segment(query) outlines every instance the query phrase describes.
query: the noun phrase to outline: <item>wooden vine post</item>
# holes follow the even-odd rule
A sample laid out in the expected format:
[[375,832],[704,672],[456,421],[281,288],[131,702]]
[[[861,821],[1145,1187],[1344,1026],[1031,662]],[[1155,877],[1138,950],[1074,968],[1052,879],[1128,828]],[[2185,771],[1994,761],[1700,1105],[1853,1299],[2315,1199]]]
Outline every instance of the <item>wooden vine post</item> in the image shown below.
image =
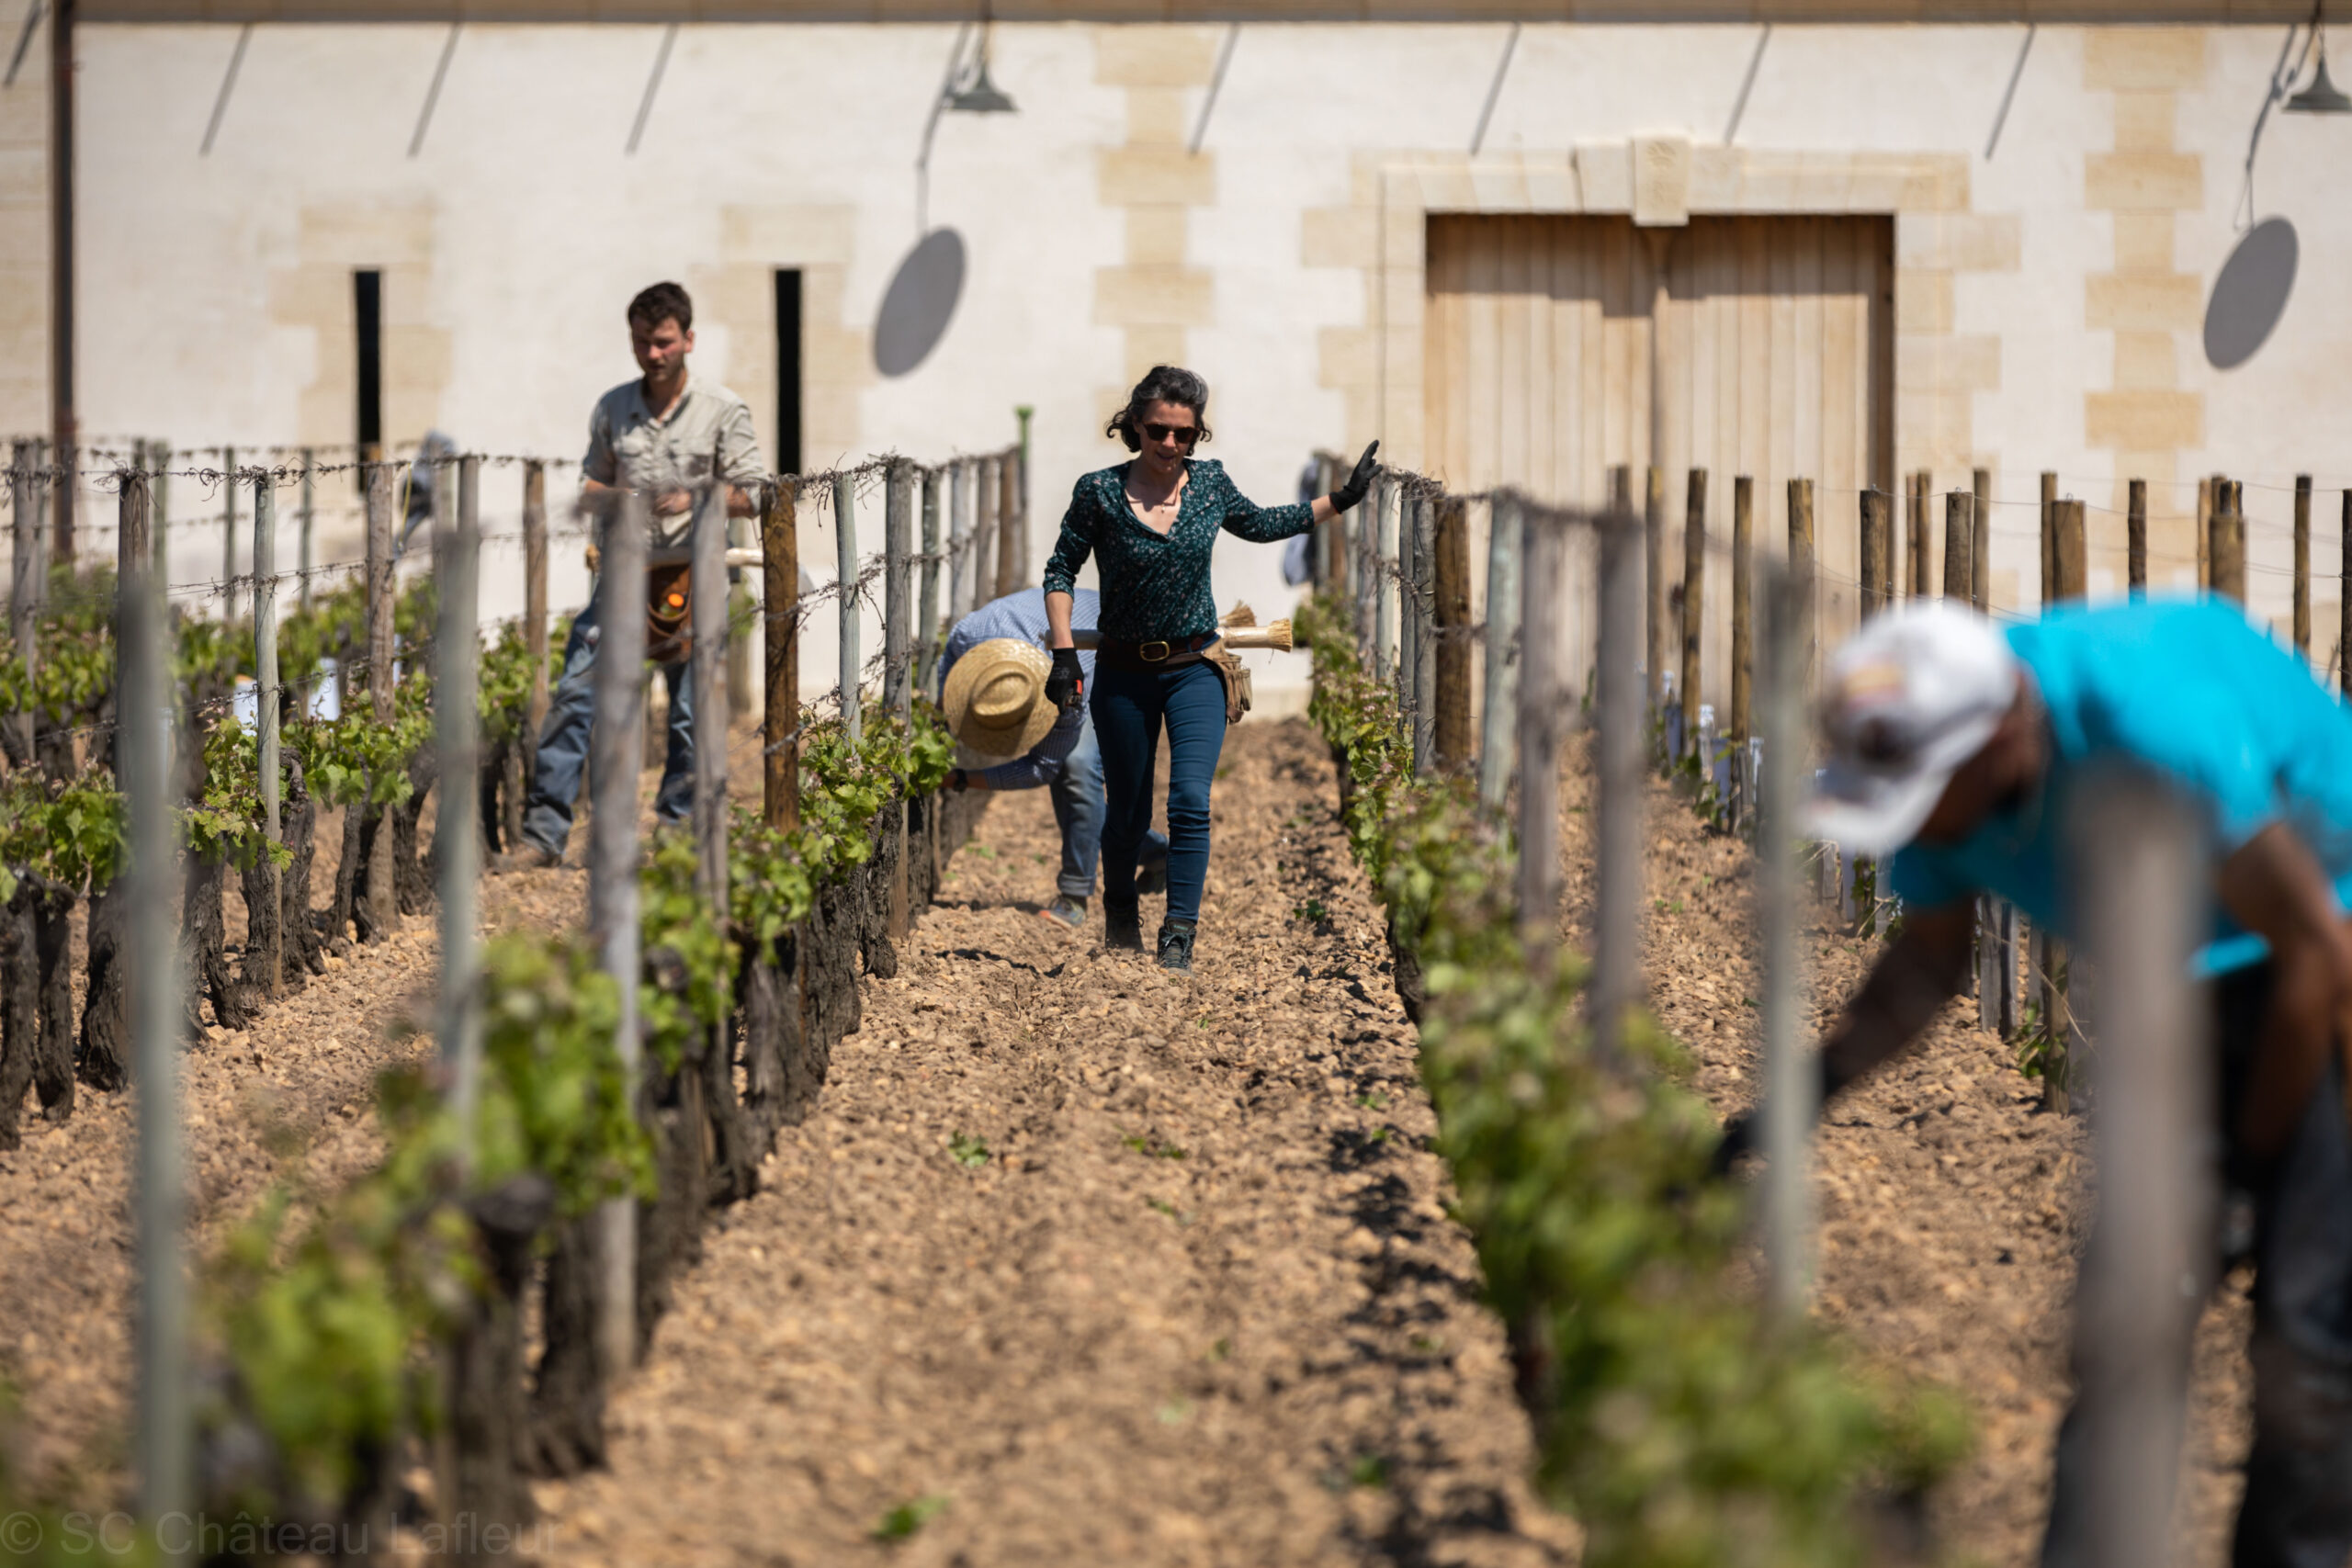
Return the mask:
[[1435,615],[1436,502],[1430,496],[1416,496],[1411,502],[1412,539],[1408,626],[1411,633],[1411,677],[1408,697],[1415,774],[1425,777],[1434,772],[1438,763],[1436,704],[1438,684]]
[[[275,495],[272,476],[265,468],[254,475],[253,551],[256,727],[259,782],[266,850],[274,850],[282,840],[280,758],[281,738],[275,558]],[[271,912],[258,915],[251,921],[262,949],[259,970],[266,996],[276,997],[283,987],[284,931],[277,913],[284,910],[282,870],[266,852],[265,868]]]
[[2145,480],[2134,478],[2129,481],[2127,495],[2127,589],[2132,598],[2144,598],[2147,588],[2147,507]]
[[1643,519],[1645,604],[1644,640],[1644,668],[1646,673],[1647,702],[1653,712],[1662,711],[1665,703],[1667,632],[1666,626],[1667,586],[1664,550],[1664,471],[1653,463],[1645,468]]
[[779,833],[796,830],[800,823],[799,776],[798,570],[796,479],[786,476],[771,488],[763,521],[764,705],[763,747],[763,823]]
[[[11,501],[11,582],[9,630],[12,649],[24,666],[28,685],[38,668],[37,626],[42,563],[33,493],[35,481],[30,444],[20,439],[13,444],[10,477]],[[17,750],[25,758],[32,756],[35,736],[35,712],[30,705],[6,717],[17,728]]]
[[1971,511],[1972,541],[1970,598],[1978,614],[1989,614],[1989,586],[1992,530],[1991,475],[1989,469],[1980,468],[1973,470],[1972,478],[1973,500]]
[[1928,499],[1931,489],[1931,474],[1922,471],[1914,476],[1909,534],[1909,597],[1925,599],[1930,592],[1931,525],[1928,509]]
[[1805,995],[1796,935],[1802,924],[1797,906],[1801,843],[1795,809],[1801,794],[1801,763],[1808,750],[1804,711],[1804,610],[1799,584],[1785,573],[1773,572],[1767,589],[1763,771],[1758,842],[1758,910],[1763,975],[1764,1144],[1768,1160],[1764,1210],[1770,1302],[1781,1322],[1792,1325],[1803,1321],[1815,1268],[1811,1145],[1818,1100],[1819,1070],[1801,1039],[1800,1015]]
[[[593,673],[594,714],[591,735],[594,796],[588,849],[589,928],[605,972],[616,985],[616,1053],[634,1104],[640,1089],[642,1047],[638,1022],[639,928],[638,866],[638,794],[645,686],[645,616],[633,613],[639,594],[616,589],[606,601],[620,609],[603,627]],[[638,1339],[636,1323],[637,1200],[627,1194],[605,1201],[598,1211],[595,1329],[599,1368],[605,1387],[613,1387],[634,1362]],[[646,501],[641,491],[622,491],[600,516],[603,585],[639,584],[645,580],[648,540]]]
[[300,608],[307,615],[312,604],[312,576],[315,565],[314,549],[315,499],[314,489],[314,460],[312,449],[306,447],[300,450],[300,472],[298,517],[298,551],[300,578],[298,589]]
[[1753,523],[1753,479],[1742,474],[1734,478],[1731,602],[1731,644],[1729,653],[1729,711],[1725,733],[1738,748],[1735,768],[1744,780],[1746,743],[1752,734],[1753,630],[1752,626]]
[[1943,598],[1948,602],[1965,607],[1972,604],[1973,526],[1973,498],[1968,491],[1954,490],[1945,496],[1945,534],[1943,561]]
[[2312,636],[2311,576],[2311,513],[2312,479],[2310,474],[2300,474],[2295,479],[2293,522],[2292,634],[2294,649],[2309,661]]
[[[729,500],[732,491],[718,454],[714,452],[710,482],[701,497],[691,530],[692,580],[721,590],[692,594],[692,665],[695,782],[691,818],[697,851],[696,891],[723,931],[731,931],[728,839],[728,729],[730,708],[727,699],[730,606],[725,589]],[[709,1059],[731,1064],[731,1022],[724,1016],[710,1027]]]
[[2040,477],[2041,596],[2045,608],[2058,598],[2059,570],[2056,554],[2057,474],[2045,470]]
[[1865,490],[1860,495],[1858,611],[1861,620],[1871,619],[1885,607],[1885,584],[1889,578],[1886,560],[1886,514],[1889,499],[1883,491]]
[[853,745],[862,739],[860,626],[857,597],[858,567],[854,477],[838,474],[832,479],[831,489],[836,525],[838,639],[840,670],[838,692],[844,733]]
[[[1595,953],[1590,1019],[1597,1050],[1605,1061],[1623,1061],[1627,1016],[1641,998],[1642,844],[1645,730],[1649,704],[1641,661],[1649,626],[1647,524],[1635,516],[1623,489],[1601,525],[1599,547]],[[1535,530],[1531,527],[1525,549],[1530,562],[1526,620],[1530,647],[1536,635],[1535,594],[1548,580],[1535,575]],[[1521,745],[1548,718],[1529,712],[1535,705],[1525,691],[1532,670],[1521,677]],[[1533,761],[1522,763],[1522,836],[1531,829],[1524,819]],[[1556,798],[1546,803],[1547,820],[1556,821]]]
[[1374,637],[1374,672],[1381,680],[1392,679],[1398,659],[1400,595],[1400,487],[1395,479],[1384,475],[1376,483],[1374,494],[1378,510],[1374,546],[1374,591],[1376,602]]
[[[2043,1065],[2044,1107],[2062,1115],[2070,1111],[2073,1023],[2066,983],[2069,961],[2066,942],[2053,932],[2042,933],[2039,942],[2041,1014],[2049,1041]],[[2048,555],[2053,570],[2051,603],[2078,602],[2086,596],[2087,581],[2085,506],[2079,500],[2059,500],[2052,496],[2049,502]]]
[[151,439],[146,449],[149,497],[148,502],[153,567],[157,592],[167,592],[169,584],[168,510],[169,471],[173,451],[168,443]]
[[1522,669],[1518,709],[1521,766],[1518,820],[1517,913],[1530,972],[1541,981],[1549,979],[1557,931],[1562,876],[1559,850],[1559,761],[1568,699],[1561,678],[1563,587],[1566,539],[1564,525],[1555,514],[1529,512],[1525,523]]
[[1490,520],[1478,780],[1479,803],[1489,812],[1499,812],[1507,800],[1511,769],[1512,728],[1516,699],[1516,644],[1520,628],[1522,502],[1514,493],[1496,497]]
[[2244,605],[2246,602],[2246,563],[2245,519],[2239,504],[2241,492],[2236,482],[2218,479],[2214,483],[2214,504],[2209,525],[2211,537],[2209,560],[2211,591]]
[[[884,634],[884,705],[888,714],[902,724],[911,724],[912,647],[911,562],[915,476],[912,463],[901,458],[889,463],[886,477]],[[904,852],[908,818],[906,802],[902,792],[890,809],[899,852],[894,855],[887,897],[888,927],[893,940],[902,939],[910,927],[908,858]]]
[[994,563],[999,539],[998,502],[999,499],[998,461],[994,458],[976,459],[974,468],[976,494],[974,602],[973,609],[995,597],[996,569]]
[[[448,1076],[451,1108],[458,1122],[460,1161],[469,1168],[473,1157],[475,1110],[479,1102],[481,1046],[476,919],[481,846],[474,812],[467,810],[469,785],[478,776],[478,651],[479,457],[468,456],[458,461],[454,521],[436,529],[435,586],[438,607],[434,647],[435,685],[433,696],[442,807],[434,843],[439,868],[441,1000],[436,1031],[439,1055]],[[444,458],[435,478],[436,504],[449,483],[449,463]]]
[[170,702],[162,585],[153,568],[151,496],[143,473],[120,474],[117,642],[123,723],[116,752],[129,829],[128,897],[129,988],[137,1144],[133,1201],[136,1279],[136,1463],[141,1513],[153,1521],[187,1508],[193,1500],[193,1398],[188,1378],[189,1309],[183,1231],[186,1179],[182,1152],[179,950],[174,880],[175,827],[169,784],[168,740],[162,716]]
[[223,587],[223,624],[231,624],[236,619],[237,596],[235,580],[237,514],[237,478],[236,449],[231,446],[220,448],[223,480],[223,550],[220,578]]
[[[379,728],[389,728],[394,721],[394,614],[396,588],[392,554],[395,527],[395,468],[379,460],[366,466],[366,663],[371,718]],[[370,845],[367,884],[372,907],[371,939],[379,941],[395,930],[400,917],[394,874],[393,839],[389,814],[382,814]]]
[[1435,506],[1433,597],[1435,683],[1432,717],[1436,755],[1441,766],[1449,771],[1466,771],[1472,761],[1472,730],[1470,541],[1466,502],[1448,496]]
[[2347,487],[2341,497],[2340,544],[2338,676],[2339,694],[2352,701],[2352,487]]
[[2201,591],[2210,591],[2213,586],[2211,560],[2211,518],[2216,498],[2214,493],[2215,482],[2211,476],[2199,479],[2196,507],[2196,558],[2198,588]]
[[997,465],[999,536],[998,566],[994,597],[1004,597],[1023,588],[1026,573],[1021,534],[1023,521],[1019,501],[1019,471],[1017,453],[1000,460]]
[[944,643],[940,612],[941,546],[940,471],[934,468],[923,471],[921,481],[921,558],[918,619],[916,628],[918,652],[916,683],[925,693],[933,690]]
[[1707,536],[1705,527],[1707,469],[1695,468],[1689,471],[1684,531],[1684,590],[1680,626],[1680,668],[1678,695],[1682,716],[1682,746],[1685,754],[1699,758],[1702,767],[1708,763],[1702,748],[1700,727],[1702,664]]
[[1815,638],[1815,601],[1817,589],[1815,535],[1814,484],[1810,479],[1792,479],[1787,481],[1788,531],[1787,554],[1788,570],[1798,599],[1800,648],[1804,686],[1810,688]]
[[525,761],[524,788],[535,782],[537,741],[546,719],[549,700],[548,667],[549,630],[548,538],[544,462],[532,458],[524,464],[521,525],[524,543],[526,581],[523,634],[531,672],[521,754]]

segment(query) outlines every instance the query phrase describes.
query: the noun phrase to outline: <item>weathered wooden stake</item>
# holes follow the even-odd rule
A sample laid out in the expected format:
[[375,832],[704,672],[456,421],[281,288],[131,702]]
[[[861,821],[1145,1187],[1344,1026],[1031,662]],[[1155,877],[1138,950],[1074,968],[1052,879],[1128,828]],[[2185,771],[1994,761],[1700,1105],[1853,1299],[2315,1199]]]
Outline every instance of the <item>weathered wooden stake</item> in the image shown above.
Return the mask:
[[1662,711],[1665,702],[1667,644],[1667,586],[1664,544],[1663,470],[1653,463],[1645,469],[1645,497],[1643,517],[1645,584],[1645,611],[1644,653],[1648,705],[1653,711]]
[[[176,829],[169,786],[167,653],[160,582],[152,572],[152,558],[119,550],[118,651],[120,676],[118,767],[129,820],[129,990],[137,1121],[134,1241],[137,1279],[137,1416],[135,1448],[141,1512],[152,1521],[180,1516],[193,1502],[193,1401],[188,1381],[189,1297],[183,1231],[185,1200],[180,1076],[177,890],[173,885]],[[126,538],[152,526],[144,476],[121,475],[120,525]]]
[[1434,498],[1419,495],[1412,500],[1413,562],[1409,621],[1412,636],[1410,704],[1415,773],[1425,776],[1435,771],[1439,759],[1437,747],[1436,505]]
[[1525,514],[1521,693],[1518,707],[1521,763],[1518,821],[1518,919],[1530,973],[1548,980],[1557,932],[1562,876],[1558,824],[1560,750],[1570,698],[1561,673],[1566,531],[1558,516],[1532,511]]
[[1796,817],[1802,762],[1809,749],[1804,715],[1804,611],[1797,584],[1776,571],[1768,584],[1764,768],[1758,836],[1758,926],[1762,938],[1765,1147],[1768,1157],[1765,1200],[1765,1234],[1771,1305],[1784,1323],[1796,1323],[1804,1316],[1814,1269],[1811,1144],[1818,1097],[1818,1072],[1800,1039],[1800,1013],[1805,990],[1797,934],[1802,923],[1797,905],[1801,845]]
[[[281,841],[280,712],[275,561],[275,500],[273,478],[266,468],[255,476],[253,551],[257,757],[260,789],[267,845],[274,847]],[[260,971],[267,995],[276,996],[283,987],[283,919],[256,921],[263,934]],[[282,871],[272,860],[266,867],[272,908],[283,911]]]
[[2212,584],[2211,558],[2211,526],[2215,500],[2213,478],[2200,478],[2198,483],[2196,525],[2196,548],[2198,584],[2199,591],[2211,591]]
[[[435,632],[434,703],[442,809],[434,844],[439,862],[441,999],[437,1031],[438,1052],[449,1076],[451,1107],[457,1121],[460,1161],[469,1166],[474,1149],[481,1048],[476,920],[480,847],[468,796],[478,768],[478,656],[479,457],[459,459],[455,525],[438,530],[435,568],[438,611]],[[436,497],[450,477],[446,460],[436,477]]]
[[[10,638],[15,656],[23,662],[28,684],[38,667],[38,619],[40,578],[46,567],[41,558],[34,499],[35,478],[31,444],[21,439],[13,444],[10,477],[12,516],[11,551]],[[17,728],[19,753],[30,758],[35,737],[35,714],[29,706],[7,718]]]
[[155,592],[167,594],[170,582],[170,567],[168,536],[169,518],[168,497],[172,449],[168,443],[151,439],[147,448],[151,521],[150,525]]
[[902,458],[891,461],[886,471],[884,563],[884,707],[894,716],[904,718],[910,714],[912,685],[912,548],[914,491],[914,466]]
[[[1595,953],[1591,1017],[1597,1050],[1606,1061],[1623,1061],[1627,1013],[1641,1001],[1642,865],[1645,739],[1649,698],[1640,662],[1649,622],[1645,599],[1648,530],[1623,498],[1602,524],[1599,544]],[[1534,594],[1547,582],[1557,595],[1558,563],[1537,561],[1533,528],[1527,542],[1529,578],[1524,619],[1530,646],[1538,633]],[[1522,746],[1542,728],[1558,724],[1559,695],[1540,704],[1526,689],[1532,670],[1523,675],[1520,707]],[[1522,762],[1521,842],[1532,829],[1526,801],[1536,762]],[[1557,822],[1556,782],[1540,808],[1542,824]],[[1526,850],[1521,852],[1522,912],[1529,907]],[[1557,842],[1546,840],[1544,863],[1557,866]],[[1535,888],[1534,908],[1549,910],[1544,888]],[[1544,628],[1556,633],[1556,622],[1547,611]],[[1556,779],[1556,755],[1552,755],[1547,777]],[[1535,576],[1539,564],[1551,575]]]
[[1945,534],[1943,561],[1943,598],[1964,607],[1972,604],[1973,525],[1973,497],[1965,491],[1954,490],[1945,496]]
[[2102,1031],[2129,1051],[2098,1077],[2098,1112],[2093,1129],[2099,1192],[2097,1241],[2086,1253],[2074,1345],[2090,1529],[2083,1562],[2103,1565],[2154,1563],[2166,1559],[2195,1329],[2211,1274],[2204,1262],[2217,1223],[2206,1163],[2191,1156],[2213,1137],[2208,1060],[2199,1023],[2207,1016],[2188,984],[2189,958],[2201,939],[2207,858],[2199,824],[2188,804],[2150,776],[2128,773],[2079,795],[2069,838],[2081,848],[2073,877],[2084,893],[2084,937],[2098,968]]
[[[376,461],[368,466],[366,546],[367,672],[372,719],[379,727],[389,728],[394,720],[394,615],[396,587],[392,550],[398,521],[395,515],[395,466]],[[388,813],[371,840],[367,882],[373,908],[370,928],[376,941],[396,930],[399,911],[393,868],[393,836]],[[364,804],[347,809],[367,810]]]
[[548,657],[549,621],[545,467],[540,459],[528,459],[523,466],[524,489],[521,518],[526,570],[524,638],[531,667],[531,685],[526,703],[523,748],[527,773],[535,773],[537,743],[549,705]]
[[1926,598],[1932,592],[1931,571],[1931,521],[1928,503],[1932,482],[1931,474],[1924,470],[1914,476],[1914,498],[1910,518],[1910,570],[1908,589],[1910,598]]
[[1731,643],[1729,652],[1729,710],[1726,735],[1738,745],[1736,764],[1744,777],[1746,743],[1752,735],[1751,688],[1754,654],[1752,626],[1753,558],[1753,479],[1744,474],[1734,478],[1731,603]]
[[313,536],[315,515],[313,458],[312,449],[306,447],[300,452],[301,467],[298,508],[299,605],[306,615],[311,605],[314,564]]
[[223,474],[223,553],[220,578],[223,587],[223,624],[233,623],[236,617],[237,592],[235,580],[238,483],[235,447],[225,446],[220,449]]
[[798,760],[799,756],[798,575],[797,507],[797,479],[786,477],[770,491],[763,522],[763,592],[765,725],[763,728],[763,823],[772,829],[790,832],[799,826]]
[[[645,691],[645,616],[619,612],[603,627],[594,673],[593,799],[588,852],[590,931],[605,969],[616,984],[619,1000],[615,1047],[634,1111],[639,1089],[641,1044],[638,1023],[639,947],[638,860],[639,792]],[[608,1389],[634,1364],[637,1342],[635,1294],[637,1200],[624,1195],[600,1205],[596,1332],[601,1372]],[[603,582],[608,586],[645,581],[649,519],[643,492],[624,491],[601,517]],[[605,601],[625,611],[635,609],[634,597],[616,592]]]
[[2147,510],[2145,479],[2133,479],[2129,481],[2127,507],[2127,588],[2132,598],[2144,598],[2147,587]]
[[1810,692],[1815,649],[1817,581],[1815,542],[1814,484],[1810,479],[1792,479],[1787,481],[1789,529],[1787,558],[1789,575],[1799,601],[1799,649],[1804,690]]
[[1375,565],[1376,619],[1374,671],[1384,680],[1392,678],[1398,659],[1400,595],[1400,489],[1396,479],[1384,476],[1376,484],[1375,494],[1378,515]]
[[2056,556],[2056,534],[2055,509],[2057,502],[2057,474],[2045,470],[2040,477],[2041,600],[2045,608],[2056,600],[2059,567]]
[[[856,591],[859,573],[854,502],[854,480],[847,475],[836,475],[831,485],[837,539],[838,637],[840,667],[839,699],[845,733],[853,744],[862,739],[860,618]],[[988,512],[988,495],[983,490],[983,515]]]
[[934,468],[923,470],[921,480],[921,562],[917,634],[918,659],[917,685],[926,693],[934,691],[936,671],[943,649],[944,629],[940,616],[941,547],[940,470]]
[[2293,517],[2293,576],[2292,632],[2294,647],[2308,661],[2310,656],[2312,631],[2311,595],[2311,524],[2312,478],[2308,473],[2296,476]]
[[1000,489],[997,458],[978,458],[975,464],[977,568],[975,579],[975,608],[996,596],[995,585],[997,579],[996,554],[1000,541],[998,509]]
[[2339,694],[2352,701],[2352,487],[2347,487],[2341,497],[2340,541],[2338,680]]
[[1858,608],[1860,620],[1870,620],[1886,606],[1886,583],[1889,579],[1885,550],[1888,496],[1883,491],[1865,490],[1860,495],[1860,513]]
[[1500,811],[1507,799],[1511,770],[1521,606],[1522,502],[1513,493],[1496,498],[1490,520],[1478,790],[1481,805],[1490,811]]
[[2211,592],[2237,602],[2242,607],[2246,602],[2245,583],[2246,569],[2245,519],[2239,508],[2237,486],[2227,480],[2216,480],[2214,507],[2209,521],[2210,541],[2209,562]]
[[1680,667],[1678,695],[1682,716],[1682,742],[1685,752],[1697,757],[1701,753],[1700,717],[1707,534],[1705,527],[1707,469],[1693,468],[1689,471],[1684,531],[1684,589],[1680,626]]
[[1000,535],[994,597],[1001,598],[1023,588],[1027,573],[1021,533],[1023,520],[1019,500],[1020,475],[1017,452],[999,461],[996,471],[999,489],[998,513]]
[[1473,719],[1469,527],[1466,503],[1450,496],[1436,505],[1431,580],[1434,677],[1432,716],[1435,754],[1441,766],[1450,771],[1466,770],[1471,761]]
[[[725,593],[695,593],[692,598],[692,660],[695,785],[691,816],[698,852],[697,891],[724,923],[728,911],[727,837],[727,730],[729,709],[726,697],[730,610]],[[694,581],[724,586],[729,487],[718,464],[713,463],[714,479],[701,498],[691,528],[692,570]]]
[[1980,468],[1973,471],[1973,502],[1971,510],[1971,601],[1979,614],[1990,614],[1989,589],[1993,515],[1990,469]]
[[2070,499],[2052,503],[2052,558],[2056,574],[2056,600],[2079,602],[2087,596],[2087,560],[2085,502]]

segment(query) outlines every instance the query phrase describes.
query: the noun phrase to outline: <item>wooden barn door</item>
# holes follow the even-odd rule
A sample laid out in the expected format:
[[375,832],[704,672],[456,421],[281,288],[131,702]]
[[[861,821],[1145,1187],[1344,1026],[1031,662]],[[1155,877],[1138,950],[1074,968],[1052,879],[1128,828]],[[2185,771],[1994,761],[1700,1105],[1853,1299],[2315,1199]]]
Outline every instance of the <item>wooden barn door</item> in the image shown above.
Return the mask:
[[[1668,577],[1679,585],[1689,469],[1709,470],[1705,526],[1712,540],[1702,647],[1702,701],[1726,702],[1732,481],[1742,473],[1753,478],[1758,548],[1778,554],[1787,539],[1786,479],[1813,479],[1820,577],[1817,625],[1825,646],[1854,626],[1860,491],[1893,486],[1892,220],[1872,216],[1696,218],[1685,228],[1638,231],[1626,217],[1437,217],[1429,221],[1425,380],[1428,470],[1462,491],[1509,485],[1564,505],[1603,505],[1611,466],[1631,465],[1637,505],[1651,461],[1664,469]],[[1577,679],[1583,680],[1589,660],[1589,562],[1579,556],[1575,590]]]

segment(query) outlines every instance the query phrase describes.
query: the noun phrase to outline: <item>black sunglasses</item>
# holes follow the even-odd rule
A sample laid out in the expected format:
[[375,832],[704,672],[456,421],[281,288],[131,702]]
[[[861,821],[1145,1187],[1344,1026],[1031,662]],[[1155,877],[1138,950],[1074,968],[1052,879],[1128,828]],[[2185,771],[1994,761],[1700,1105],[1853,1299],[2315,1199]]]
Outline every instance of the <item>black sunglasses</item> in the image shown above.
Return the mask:
[[1197,444],[1200,433],[1197,426],[1178,427],[1161,423],[1145,423],[1140,427],[1144,435],[1154,442],[1163,441],[1172,438],[1183,446],[1190,447]]

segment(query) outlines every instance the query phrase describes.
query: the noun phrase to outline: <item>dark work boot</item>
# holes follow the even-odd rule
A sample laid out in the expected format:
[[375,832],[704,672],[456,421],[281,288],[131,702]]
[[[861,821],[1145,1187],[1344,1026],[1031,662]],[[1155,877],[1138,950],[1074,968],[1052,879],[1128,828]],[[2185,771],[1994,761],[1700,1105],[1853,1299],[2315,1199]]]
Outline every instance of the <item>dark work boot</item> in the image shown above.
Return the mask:
[[1184,975],[1192,974],[1192,961],[1196,922],[1165,919],[1160,927],[1158,937],[1158,961],[1163,969]]
[[1133,897],[1123,903],[1106,892],[1103,898],[1105,947],[1112,951],[1142,952],[1143,948],[1140,932],[1138,906]]

